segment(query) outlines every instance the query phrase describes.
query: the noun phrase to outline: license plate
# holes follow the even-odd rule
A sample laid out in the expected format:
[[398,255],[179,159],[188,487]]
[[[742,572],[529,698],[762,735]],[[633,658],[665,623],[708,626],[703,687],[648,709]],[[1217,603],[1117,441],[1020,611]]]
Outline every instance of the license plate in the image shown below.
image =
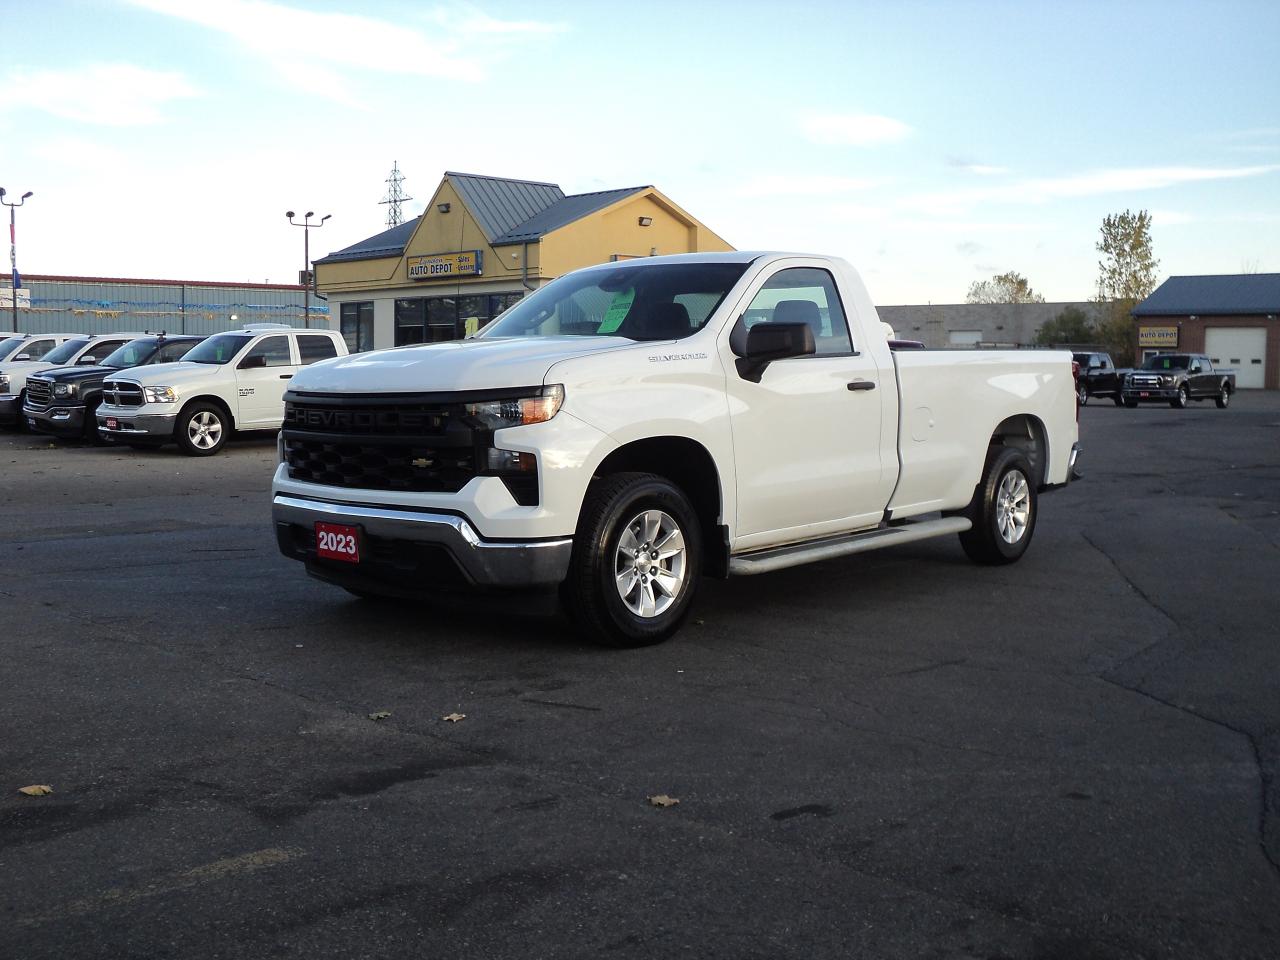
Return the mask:
[[333,560],[355,564],[360,562],[359,550],[360,546],[359,528],[355,526],[322,522],[315,522],[315,532],[318,558]]
[[1147,398],[1149,397],[1149,393],[1147,392],[1140,392],[1139,395],[1142,398]]
[[111,417],[105,418],[105,425],[107,429],[114,430],[119,428],[119,422],[117,418]]

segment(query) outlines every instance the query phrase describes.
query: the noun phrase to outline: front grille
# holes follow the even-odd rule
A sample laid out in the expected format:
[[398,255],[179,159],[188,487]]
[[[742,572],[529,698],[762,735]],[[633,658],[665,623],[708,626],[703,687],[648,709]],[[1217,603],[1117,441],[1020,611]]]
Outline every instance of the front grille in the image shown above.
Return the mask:
[[118,406],[142,406],[144,402],[142,387],[134,382],[108,380],[104,382],[103,398],[105,403]]
[[49,406],[52,400],[52,382],[42,379],[31,378],[27,380],[26,391],[26,405],[37,410],[44,410]]
[[423,492],[458,492],[476,473],[477,455],[474,446],[454,447],[433,445],[426,441],[409,438],[378,442],[372,438],[315,438],[286,431],[284,439],[285,453],[290,478],[306,482],[350,488]]
[[1161,387],[1159,375],[1149,375],[1133,374],[1130,380],[1130,385],[1134,387],[1146,389]]

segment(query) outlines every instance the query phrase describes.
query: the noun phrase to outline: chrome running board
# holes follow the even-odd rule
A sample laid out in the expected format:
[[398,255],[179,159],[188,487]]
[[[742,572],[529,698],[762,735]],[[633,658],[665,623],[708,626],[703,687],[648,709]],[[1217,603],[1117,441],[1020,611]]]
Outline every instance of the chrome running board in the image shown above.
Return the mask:
[[932,520],[913,522],[835,537],[829,537],[737,555],[730,558],[729,571],[731,575],[752,575],[772,572],[777,570],[903,544],[945,535],[962,533],[972,528],[972,523],[967,517],[953,516]]

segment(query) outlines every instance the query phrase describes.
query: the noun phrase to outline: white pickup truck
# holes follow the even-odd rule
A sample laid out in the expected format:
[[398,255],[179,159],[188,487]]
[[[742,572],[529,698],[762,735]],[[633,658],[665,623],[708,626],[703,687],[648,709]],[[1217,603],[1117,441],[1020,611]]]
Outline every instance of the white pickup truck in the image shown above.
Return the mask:
[[459,587],[557,587],[570,614],[594,640],[617,647],[656,643],[674,633],[689,612],[700,576],[748,575],[941,535],[957,534],[966,553],[981,564],[1017,561],[1033,539],[1039,492],[1069,483],[1077,456],[1077,408],[1069,352],[894,350],[863,284],[850,264],[831,257],[739,252],[650,258],[593,267],[564,276],[525,298],[470,339],[360,354],[299,372],[290,385],[272,494],[277,544],[312,575],[362,596],[416,596]]
[[192,456],[210,456],[220,451],[234,430],[274,430],[280,427],[284,411],[283,395],[291,377],[310,364],[348,354],[342,335],[332,330],[300,330],[281,324],[250,324],[243,328],[213,335],[185,354],[180,361],[133,368],[107,378],[103,386],[103,400],[96,410],[98,433],[107,440],[143,448],[174,441],[182,452]]

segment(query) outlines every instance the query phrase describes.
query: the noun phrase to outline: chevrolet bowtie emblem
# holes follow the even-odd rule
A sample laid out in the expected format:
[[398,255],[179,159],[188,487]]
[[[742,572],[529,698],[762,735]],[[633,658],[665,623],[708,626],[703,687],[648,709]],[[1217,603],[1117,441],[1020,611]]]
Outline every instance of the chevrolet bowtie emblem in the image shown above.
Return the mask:
[[432,460],[424,458],[418,458],[411,461],[411,466],[418,468],[426,468],[432,465]]

